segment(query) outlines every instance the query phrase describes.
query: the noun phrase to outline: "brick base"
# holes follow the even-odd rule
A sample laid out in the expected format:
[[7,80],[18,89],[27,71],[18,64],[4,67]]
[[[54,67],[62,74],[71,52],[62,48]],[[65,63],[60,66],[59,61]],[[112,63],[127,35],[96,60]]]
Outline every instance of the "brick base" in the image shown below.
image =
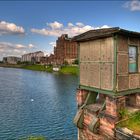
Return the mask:
[[[100,102],[101,101],[106,100],[106,106],[105,110],[99,113],[99,111],[98,111],[101,107],[103,105],[99,104],[101,105],[92,104],[85,107],[87,108],[84,108],[84,118],[83,123],[84,127],[83,129],[79,129],[79,140],[104,140],[105,135],[109,137],[106,139],[110,139],[114,138],[115,134],[114,135],[115,124],[119,119],[119,114],[118,112],[119,110],[124,108],[125,106],[125,99],[124,95],[123,97],[112,98],[107,96],[103,96],[103,95],[99,97]],[[95,116],[96,119],[98,115],[98,112],[101,116],[97,118],[99,118],[100,126],[98,127],[97,125],[97,129],[96,134],[89,130],[89,128],[88,128],[92,121],[92,120]],[[79,92],[78,90],[77,97],[78,105],[82,105],[83,101],[84,103],[85,98],[84,94],[87,95],[88,93],[82,90],[80,90]],[[104,134],[104,136],[103,138],[102,134]]]
[[124,107],[125,109],[125,96],[123,96],[115,98],[109,97],[107,95],[106,100],[106,109],[99,114],[101,114],[100,121],[100,127],[99,131],[102,133],[104,133],[104,134],[113,138],[114,138],[115,135],[114,131],[115,127],[115,123],[119,120],[119,110],[123,109]]
[[136,96],[136,106],[139,107],[140,107],[140,93],[137,93]]
[[92,133],[86,128],[82,129],[78,129],[78,140],[105,140],[103,136],[96,134]]
[[108,135],[109,136],[114,137],[115,135],[114,130],[115,126],[115,122],[116,123],[118,119],[117,118],[113,118],[110,116],[105,115],[101,117],[100,120],[100,129],[99,130],[101,134],[103,133]]
[[84,125],[88,126],[92,120],[93,116],[94,115],[88,112],[86,111],[88,110],[84,110],[84,123],[83,121]]
[[76,94],[76,98],[78,106],[79,108],[82,104],[83,106],[83,104],[85,101],[88,94],[88,91],[84,90],[78,89]]
[[114,98],[108,97],[106,97],[106,111],[105,109],[106,114],[107,114],[114,117],[119,117],[119,112],[120,110],[125,108],[125,96],[121,96],[121,97]]

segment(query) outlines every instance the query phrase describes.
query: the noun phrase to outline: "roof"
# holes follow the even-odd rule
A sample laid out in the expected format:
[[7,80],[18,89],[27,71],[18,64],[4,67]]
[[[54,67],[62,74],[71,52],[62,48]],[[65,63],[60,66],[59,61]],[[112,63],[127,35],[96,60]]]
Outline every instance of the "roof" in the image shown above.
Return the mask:
[[36,54],[41,53],[45,53],[41,51],[37,51],[35,52],[27,53],[22,55],[22,56],[27,55]]
[[80,42],[85,41],[95,39],[106,37],[113,36],[115,34],[119,34],[126,35],[130,37],[136,37],[140,38],[140,32],[129,31],[124,29],[122,29],[118,27],[114,27],[112,28],[107,28],[101,29],[91,30],[76,36],[71,39],[74,41]]
[[61,39],[67,40],[70,41],[71,39],[72,38],[68,37],[68,34],[62,34],[59,38],[58,36],[58,40]]

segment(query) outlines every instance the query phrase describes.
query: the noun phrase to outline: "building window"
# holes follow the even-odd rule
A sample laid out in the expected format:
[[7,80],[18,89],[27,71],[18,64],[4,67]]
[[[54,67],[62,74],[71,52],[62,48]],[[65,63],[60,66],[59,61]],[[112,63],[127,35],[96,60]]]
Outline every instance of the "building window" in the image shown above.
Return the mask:
[[130,73],[134,73],[138,71],[138,67],[137,56],[138,55],[137,51],[137,47],[135,46],[129,46],[129,71]]

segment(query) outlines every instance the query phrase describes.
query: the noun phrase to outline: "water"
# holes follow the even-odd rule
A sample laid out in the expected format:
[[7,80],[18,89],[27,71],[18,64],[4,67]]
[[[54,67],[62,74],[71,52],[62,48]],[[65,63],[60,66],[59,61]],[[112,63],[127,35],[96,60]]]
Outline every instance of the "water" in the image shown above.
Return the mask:
[[76,105],[75,96],[77,85],[77,77],[70,75],[65,75],[51,74],[44,72],[39,72],[19,69],[5,68],[0,68],[0,140],[13,140],[31,135],[34,136],[40,135],[44,136],[49,140],[77,140],[77,131],[76,127],[72,123],[73,118],[76,112]]

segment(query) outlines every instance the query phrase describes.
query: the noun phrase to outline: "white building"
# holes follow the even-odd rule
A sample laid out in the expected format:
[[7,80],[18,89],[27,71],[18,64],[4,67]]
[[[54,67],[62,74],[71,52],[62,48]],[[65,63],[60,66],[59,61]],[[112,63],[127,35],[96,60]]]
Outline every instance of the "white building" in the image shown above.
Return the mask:
[[7,56],[9,57],[4,57],[3,60],[4,63],[12,64],[16,64],[21,61],[21,58],[13,56]]
[[44,53],[42,51],[38,51],[36,52],[30,53],[22,55],[22,57],[21,61],[24,62],[33,62],[40,63],[41,56],[42,57],[44,57]]

